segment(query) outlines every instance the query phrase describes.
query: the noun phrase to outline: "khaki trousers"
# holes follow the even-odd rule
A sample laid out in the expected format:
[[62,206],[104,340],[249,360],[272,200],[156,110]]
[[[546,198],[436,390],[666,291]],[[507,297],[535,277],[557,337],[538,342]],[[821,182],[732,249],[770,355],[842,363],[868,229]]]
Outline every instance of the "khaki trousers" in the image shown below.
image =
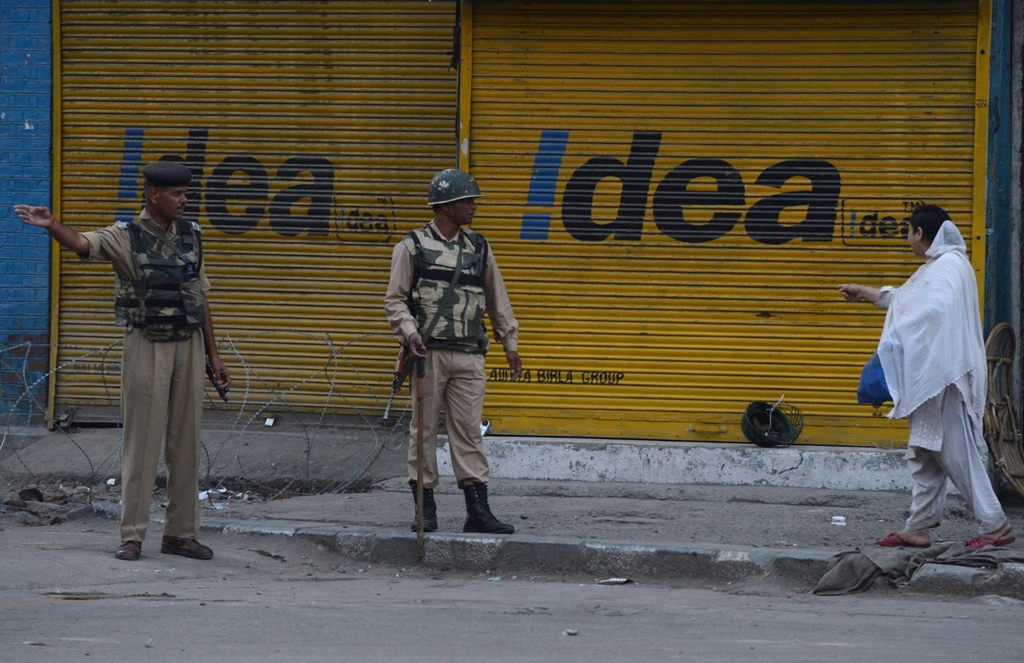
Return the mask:
[[[425,361],[423,413],[424,443],[424,488],[435,488],[439,482],[436,453],[436,444],[441,407],[444,406],[453,469],[460,488],[471,482],[487,483],[489,479],[489,466],[483,447],[481,424],[486,382],[483,355],[440,349],[428,349]],[[417,461],[416,450],[418,411],[415,370],[412,374],[413,417],[410,429],[408,467],[410,482],[417,479]]]
[[205,351],[202,331],[195,331],[188,340],[159,343],[146,339],[141,329],[133,329],[126,334],[123,349],[121,394],[124,435],[122,450],[122,515],[120,529],[121,541],[145,541],[149,522],[150,507],[161,447],[165,446],[168,499],[164,535],[185,538],[196,538],[199,525],[198,482]]

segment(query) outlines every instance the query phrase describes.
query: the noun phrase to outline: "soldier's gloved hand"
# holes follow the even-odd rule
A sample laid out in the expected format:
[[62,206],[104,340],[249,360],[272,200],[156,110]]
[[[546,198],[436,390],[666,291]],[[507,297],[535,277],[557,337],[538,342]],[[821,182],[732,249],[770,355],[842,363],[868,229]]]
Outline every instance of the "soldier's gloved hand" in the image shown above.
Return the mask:
[[413,333],[409,338],[409,347],[414,357],[426,357],[426,347],[419,333]]

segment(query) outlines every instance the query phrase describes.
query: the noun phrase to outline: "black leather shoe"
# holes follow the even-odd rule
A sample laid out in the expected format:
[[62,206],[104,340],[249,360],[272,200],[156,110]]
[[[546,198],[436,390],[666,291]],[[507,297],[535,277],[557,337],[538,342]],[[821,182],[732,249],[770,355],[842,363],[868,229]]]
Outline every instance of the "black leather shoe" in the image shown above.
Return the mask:
[[128,561],[135,561],[140,559],[142,543],[139,541],[125,541],[117,549],[114,556],[118,559]]
[[167,536],[162,537],[161,553],[166,554],[174,554],[198,560],[207,560],[212,559],[213,555],[212,549],[201,544],[196,539],[189,539]]

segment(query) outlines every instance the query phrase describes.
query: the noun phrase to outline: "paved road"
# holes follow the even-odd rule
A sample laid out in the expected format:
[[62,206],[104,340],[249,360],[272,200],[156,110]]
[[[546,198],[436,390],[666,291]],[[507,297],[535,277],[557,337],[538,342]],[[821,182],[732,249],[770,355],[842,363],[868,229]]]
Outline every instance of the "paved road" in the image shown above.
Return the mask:
[[914,660],[1003,660],[1020,646],[1024,607],[915,596],[888,589],[853,597],[824,598],[802,593],[805,588],[775,584],[770,577],[735,586],[656,582],[618,586],[596,586],[592,577],[506,577],[492,581],[489,574],[445,573],[386,567],[363,568],[330,555],[312,543],[289,539],[212,534],[204,538],[218,553],[209,563],[158,554],[151,540],[139,562],[118,562],[111,555],[116,523],[90,519],[51,527],[3,526],[0,543],[0,661],[126,660],[173,661],[443,661],[723,661],[836,662],[888,660],[912,651]]

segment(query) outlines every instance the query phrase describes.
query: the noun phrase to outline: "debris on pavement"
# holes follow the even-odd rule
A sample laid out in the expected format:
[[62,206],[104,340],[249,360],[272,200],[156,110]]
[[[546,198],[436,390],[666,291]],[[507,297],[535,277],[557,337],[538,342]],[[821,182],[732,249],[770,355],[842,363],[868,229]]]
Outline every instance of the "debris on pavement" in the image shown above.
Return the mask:
[[24,501],[46,502],[46,501],[41,491],[36,486],[32,485],[26,487],[19,491],[19,498]]
[[1019,608],[1024,607],[1024,601],[1009,597],[992,594],[975,597],[967,602],[971,603],[984,605],[992,607],[1008,607]]
[[88,486],[66,486],[62,484],[55,487],[34,483],[10,491],[0,502],[0,520],[31,526],[57,525],[67,521],[71,512],[84,506],[91,501],[92,493]]
[[269,557],[279,562],[285,563],[286,559],[284,556],[277,554],[272,553],[268,551],[260,549],[256,549],[252,551],[263,556]]
[[628,578],[622,578],[614,577],[601,580],[596,580],[594,584],[601,585],[621,585],[633,583],[634,581]]

